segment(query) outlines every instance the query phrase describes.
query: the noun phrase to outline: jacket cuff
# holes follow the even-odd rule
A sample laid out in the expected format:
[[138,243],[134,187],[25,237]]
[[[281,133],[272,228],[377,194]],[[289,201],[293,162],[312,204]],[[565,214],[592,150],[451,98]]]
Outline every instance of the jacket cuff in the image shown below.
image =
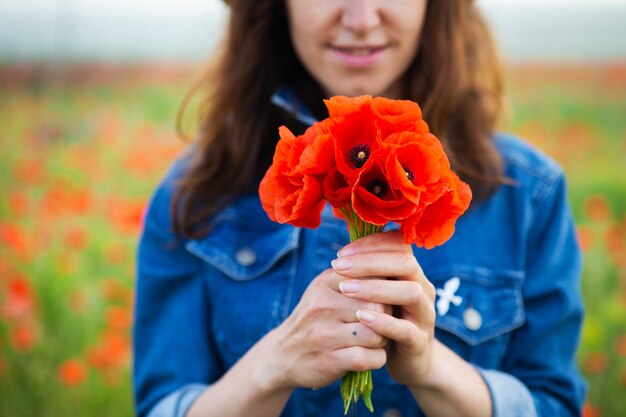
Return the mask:
[[208,386],[204,384],[188,384],[171,393],[159,401],[152,409],[148,415],[148,417],[184,417],[192,404]]
[[493,417],[536,417],[538,416],[532,395],[526,386],[518,379],[510,374],[495,370],[486,370],[476,367],[476,368],[486,383],[490,392],[493,408]]

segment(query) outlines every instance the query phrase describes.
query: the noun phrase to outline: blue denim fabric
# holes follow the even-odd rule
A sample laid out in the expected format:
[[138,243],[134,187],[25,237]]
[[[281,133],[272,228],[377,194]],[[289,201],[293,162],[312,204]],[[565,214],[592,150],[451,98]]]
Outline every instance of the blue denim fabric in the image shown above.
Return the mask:
[[[491,391],[495,416],[580,416],[586,388],[575,361],[584,311],[580,290],[581,256],[567,199],[563,172],[553,161],[512,136],[500,134],[493,138],[503,157],[507,174],[516,184],[502,187],[490,199],[474,207],[458,220],[455,235],[443,246],[428,251],[415,248],[415,254],[427,276],[440,291],[435,337],[477,368]],[[203,239],[176,242],[171,231],[170,204],[176,180],[187,167],[183,157],[172,169],[152,198],[139,248],[134,337],[134,388],[138,416],[183,417],[195,398],[230,367],[268,331],[280,324],[292,311],[311,280],[329,266],[338,249],[350,242],[346,226],[326,208],[319,229],[301,229],[271,222],[262,209],[257,195],[242,196],[211,220],[212,232]],[[419,406],[406,388],[395,383],[384,368],[373,373],[375,387],[373,395],[374,416],[422,416]],[[284,417],[341,416],[343,412],[338,383],[320,390],[296,389],[282,413]],[[355,415],[368,416],[369,412],[360,403]]]

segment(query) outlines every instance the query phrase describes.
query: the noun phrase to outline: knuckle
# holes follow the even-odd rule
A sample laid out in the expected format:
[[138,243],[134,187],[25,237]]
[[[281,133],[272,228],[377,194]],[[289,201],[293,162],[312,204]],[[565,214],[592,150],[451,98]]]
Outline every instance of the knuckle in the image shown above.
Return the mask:
[[420,343],[420,332],[417,326],[413,325],[411,325],[409,329],[405,332],[404,331],[405,339],[403,342],[411,345],[416,346]]
[[310,304],[308,309],[308,313],[307,315],[313,318],[318,318],[325,315],[328,311],[328,307],[323,301],[319,300],[313,300]]
[[434,302],[429,303],[428,316],[429,323],[435,323],[436,319],[436,312]]
[[388,339],[380,335],[376,334],[374,334],[373,341],[373,346],[379,348],[384,347],[387,345],[388,341]]
[[380,313],[384,313],[385,311],[385,305],[380,303],[371,302],[367,302],[366,306],[365,304],[365,309],[371,311],[372,311]]
[[426,279],[426,283],[424,285],[426,292],[430,298],[434,300],[436,297],[436,288],[433,283],[427,280]]
[[410,266],[412,270],[413,269],[417,269],[419,265],[418,264],[417,260],[414,255],[413,252],[402,252],[403,262]]
[[361,348],[353,350],[351,361],[351,369],[355,371],[363,371],[368,369],[368,359],[366,355],[365,350]]
[[417,283],[415,282],[411,282],[409,288],[407,292],[408,299],[410,303],[414,304],[418,304],[422,299],[423,295],[423,290],[421,286]]
[[371,367],[371,369],[380,369],[386,364],[387,360],[387,353],[385,349],[381,348],[376,350],[376,356],[374,361]]

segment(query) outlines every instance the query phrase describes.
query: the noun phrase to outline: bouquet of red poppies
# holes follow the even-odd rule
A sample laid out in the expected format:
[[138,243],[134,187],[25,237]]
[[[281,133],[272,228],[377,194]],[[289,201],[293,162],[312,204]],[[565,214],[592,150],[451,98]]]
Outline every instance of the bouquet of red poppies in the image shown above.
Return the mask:
[[[336,215],[347,220],[351,241],[370,234],[381,231],[388,222],[398,223],[405,242],[429,249],[442,244],[452,236],[456,220],[468,208],[471,198],[470,188],[451,170],[449,161],[440,142],[430,131],[422,116],[420,107],[415,102],[365,96],[350,98],[338,96],[325,101],[330,117],[311,126],[301,136],[296,136],[284,126],[279,128],[280,139],[277,144],[272,164],[261,183],[259,192],[263,207],[272,221],[310,228],[318,227],[321,221],[321,212],[328,201]],[[362,396],[367,407],[372,411],[371,397],[372,387],[371,371],[349,372],[343,379],[341,391],[346,413],[352,401]]]

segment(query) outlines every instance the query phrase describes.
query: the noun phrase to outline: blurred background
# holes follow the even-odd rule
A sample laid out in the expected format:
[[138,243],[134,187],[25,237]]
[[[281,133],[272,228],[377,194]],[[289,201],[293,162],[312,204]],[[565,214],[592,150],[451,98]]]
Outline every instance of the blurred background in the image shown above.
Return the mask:
[[[19,0],[0,0],[0,289],[0,416],[65,416],[77,411],[88,416],[133,416],[130,386],[130,331],[133,297],[134,252],[145,204],[160,177],[185,144],[175,133],[175,115],[184,95],[204,67],[219,40],[229,11],[219,0]],[[569,182],[570,196],[585,257],[583,288],[588,313],[578,360],[590,385],[585,416],[626,416],[626,133],[626,0],[565,0],[512,2],[503,0],[477,0],[494,29],[506,63],[511,114],[501,128],[518,133],[556,159],[565,168]]]

